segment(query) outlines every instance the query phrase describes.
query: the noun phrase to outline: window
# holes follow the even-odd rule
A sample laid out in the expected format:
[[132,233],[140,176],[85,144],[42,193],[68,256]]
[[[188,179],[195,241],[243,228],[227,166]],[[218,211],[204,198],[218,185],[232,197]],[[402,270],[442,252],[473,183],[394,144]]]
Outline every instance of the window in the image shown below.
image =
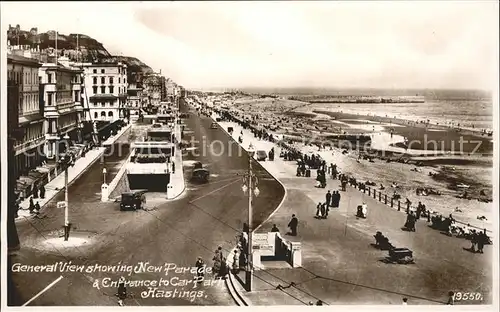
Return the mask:
[[50,73],[47,74],[48,83],[52,83],[52,74]]
[[109,87],[109,91],[112,95],[114,92],[114,87],[112,86]]
[[126,78],[124,78],[124,84],[126,84]]
[[106,114],[103,110],[100,115],[102,116],[100,117],[105,117],[106,115]]
[[101,77],[101,84],[105,84],[106,82],[105,81],[105,77]]
[[93,84],[97,84],[97,77],[93,77]]
[[113,112],[111,111],[108,112],[108,117],[113,117]]
[[47,96],[47,105],[51,106],[52,104],[53,106],[53,93],[48,93]]
[[121,78],[119,76],[118,80],[118,83],[121,83]]
[[74,92],[74,98],[75,102],[79,101],[79,93],[76,89]]
[[111,85],[112,84],[114,83],[113,77],[109,77],[109,81]]
[[98,118],[98,114],[96,111],[94,114],[94,118],[97,119]]
[[93,69],[93,73],[96,74],[97,73],[97,69]]
[[105,69],[101,69],[101,73],[104,74],[105,73]]
[[105,102],[101,102],[101,106],[104,107],[105,107]]
[[105,86],[101,86],[101,93],[104,94],[105,92]]
[[93,90],[93,94],[97,94],[97,86],[93,86],[92,88]]

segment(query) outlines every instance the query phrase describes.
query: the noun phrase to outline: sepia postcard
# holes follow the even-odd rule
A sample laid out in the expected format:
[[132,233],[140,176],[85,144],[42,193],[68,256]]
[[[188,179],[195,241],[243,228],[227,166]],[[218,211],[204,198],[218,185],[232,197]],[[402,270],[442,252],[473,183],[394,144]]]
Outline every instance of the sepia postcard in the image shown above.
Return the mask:
[[34,308],[67,311],[71,307],[145,310],[236,307],[298,309],[308,306],[329,306],[333,310],[370,310],[395,309],[425,310],[498,311],[498,208],[498,36],[499,6],[497,1],[390,1],[20,2],[1,2],[1,248],[2,311],[22,311]]

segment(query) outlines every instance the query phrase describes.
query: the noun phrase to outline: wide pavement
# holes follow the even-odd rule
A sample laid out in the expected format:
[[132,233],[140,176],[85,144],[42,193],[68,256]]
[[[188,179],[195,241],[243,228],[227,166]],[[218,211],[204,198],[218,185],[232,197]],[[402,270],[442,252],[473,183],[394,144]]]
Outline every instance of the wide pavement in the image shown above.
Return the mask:
[[[10,261],[26,264],[49,264],[59,261],[70,261],[77,263],[109,265],[122,264],[134,265],[141,261],[156,265],[173,262],[178,266],[193,266],[198,255],[202,257],[208,266],[212,265],[213,252],[220,245],[226,252],[234,246],[236,237],[247,217],[247,199],[241,188],[241,175],[248,166],[248,158],[244,152],[219,129],[211,129],[211,119],[194,115],[185,121],[185,140],[190,141],[193,136],[197,142],[184,156],[187,190],[178,200],[161,202],[152,211],[120,212],[117,203],[103,203],[99,201],[102,178],[101,167],[92,169],[73,185],[70,191],[71,220],[77,227],[69,240],[76,238],[86,241],[82,246],[68,247],[50,240],[58,239],[55,235],[62,223],[62,212],[54,208],[46,212],[47,218],[36,220],[18,229],[23,248]],[[105,273],[64,273],[62,280],[29,305],[116,305],[115,288],[93,288],[93,282],[107,276],[116,281],[121,274]],[[147,288],[128,288],[134,298],[125,300],[127,305],[229,305],[234,304],[222,282],[211,287],[202,286],[206,292],[203,297],[192,301],[188,298],[141,298],[140,293]],[[254,200],[254,225],[263,222],[283,198],[283,188],[267,172],[255,165],[256,174],[260,177],[260,196]],[[14,280],[17,293],[16,304],[22,304],[60,276],[60,273],[14,273]],[[201,162],[212,172],[209,184],[196,185],[188,181],[192,170],[189,166],[195,161]],[[128,280],[158,279],[165,276],[157,273],[131,274]],[[180,274],[181,278],[192,279],[192,275]],[[220,141],[212,146],[214,150],[210,152],[210,142]],[[181,290],[194,290],[189,287]]]

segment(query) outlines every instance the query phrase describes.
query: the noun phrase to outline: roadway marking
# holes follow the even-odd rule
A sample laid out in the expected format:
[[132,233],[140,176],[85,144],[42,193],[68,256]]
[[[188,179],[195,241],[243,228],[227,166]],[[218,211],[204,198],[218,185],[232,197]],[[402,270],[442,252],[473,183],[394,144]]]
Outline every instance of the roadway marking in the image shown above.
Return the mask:
[[225,185],[210,192],[192,200],[188,203],[192,203],[200,199],[212,194],[221,190],[237,182],[241,181],[240,179],[236,179],[236,180]]
[[46,287],[41,291],[29,300],[24,304],[21,306],[26,306],[37,298],[46,291],[52,287],[63,278],[62,274],[60,277],[55,280]]

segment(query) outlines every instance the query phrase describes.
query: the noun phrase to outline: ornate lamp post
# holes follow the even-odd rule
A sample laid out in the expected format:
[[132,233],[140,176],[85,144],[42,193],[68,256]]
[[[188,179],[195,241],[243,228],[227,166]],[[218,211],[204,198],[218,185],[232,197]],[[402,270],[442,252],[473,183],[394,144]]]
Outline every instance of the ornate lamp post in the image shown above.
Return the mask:
[[247,151],[249,156],[249,162],[248,173],[243,177],[243,181],[242,190],[246,194],[248,190],[248,232],[247,255],[246,278],[246,283],[247,291],[252,291],[253,279],[252,248],[252,216],[253,212],[252,207],[252,201],[253,195],[258,196],[260,192],[257,187],[258,183],[258,179],[254,174],[252,170],[252,160],[255,154],[255,150],[251,142]]
[[64,187],[65,191],[64,212],[65,217],[64,226],[64,241],[68,241],[70,229],[69,217],[68,198],[69,197],[68,190],[68,168],[74,166],[75,161],[72,155],[69,155],[68,152],[69,142],[68,144],[69,137],[67,133],[63,138],[65,141],[65,147],[66,145],[65,153],[59,156],[58,161],[64,170]]

